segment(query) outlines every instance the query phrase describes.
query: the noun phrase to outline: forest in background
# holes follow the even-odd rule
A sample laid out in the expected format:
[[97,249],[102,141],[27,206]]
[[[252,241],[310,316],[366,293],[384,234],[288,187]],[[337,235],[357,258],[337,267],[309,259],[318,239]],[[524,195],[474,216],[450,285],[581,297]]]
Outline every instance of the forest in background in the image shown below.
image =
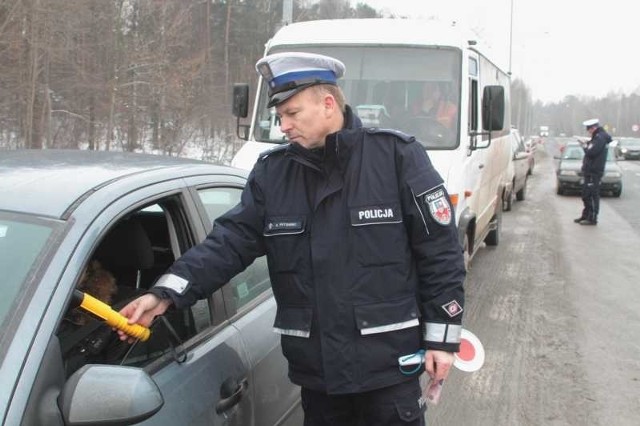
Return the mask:
[[[0,149],[29,148],[33,149],[54,148],[103,150],[150,151],[167,155],[193,155],[185,147],[197,146],[198,158],[226,163],[242,143],[235,135],[236,120],[231,114],[231,88],[234,82],[250,82],[254,91],[257,77],[253,64],[262,56],[265,43],[282,24],[282,0],[0,0]],[[602,121],[625,131],[638,121],[639,95],[612,95],[600,100],[572,96],[557,104],[535,103],[525,82],[516,79],[512,83],[512,123],[529,135],[541,124],[549,125],[557,133],[583,133],[579,123],[586,117],[598,116]],[[381,17],[380,12],[360,3],[353,8],[348,0],[295,0],[293,4],[293,21],[324,19]]]

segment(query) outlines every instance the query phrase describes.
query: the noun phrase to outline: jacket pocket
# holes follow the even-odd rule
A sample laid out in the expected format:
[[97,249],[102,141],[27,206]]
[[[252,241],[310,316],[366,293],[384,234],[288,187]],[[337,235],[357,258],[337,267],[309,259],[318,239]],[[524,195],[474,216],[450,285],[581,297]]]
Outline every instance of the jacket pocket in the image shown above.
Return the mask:
[[307,306],[278,306],[276,316],[274,323],[274,331],[282,335],[307,338],[310,336],[313,313],[312,307]]
[[395,401],[395,406],[397,414],[400,420],[407,423],[412,423],[415,421],[426,412],[426,404],[418,402],[419,398],[408,398],[404,400]]
[[271,254],[269,266],[272,272],[291,272],[303,269],[303,260],[308,252],[308,236],[306,232],[307,223],[306,216],[301,215],[297,216],[273,216],[265,218],[265,224],[263,232],[267,248],[267,252]]
[[364,206],[350,206],[350,221],[353,240],[352,249],[359,264],[363,266],[381,266],[404,262],[407,255],[407,242],[406,229],[403,224],[402,211],[398,202],[381,203]]
[[390,332],[419,326],[419,312],[417,303],[415,297],[409,297],[403,299],[355,306],[354,309],[357,328],[363,336],[374,334]]

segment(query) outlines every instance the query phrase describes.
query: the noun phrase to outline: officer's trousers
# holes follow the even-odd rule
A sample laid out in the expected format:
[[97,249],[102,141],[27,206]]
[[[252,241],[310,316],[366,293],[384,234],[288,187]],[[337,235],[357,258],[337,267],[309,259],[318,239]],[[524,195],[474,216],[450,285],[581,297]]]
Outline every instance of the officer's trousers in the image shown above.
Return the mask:
[[585,175],[584,180],[582,194],[582,198],[584,206],[581,217],[590,221],[597,222],[598,212],[599,214],[600,192],[600,184],[601,176],[597,175]]
[[426,405],[421,396],[421,390],[417,376],[405,382],[381,389],[356,394],[330,395],[305,388],[301,390],[302,404],[305,416],[304,426],[424,426]]

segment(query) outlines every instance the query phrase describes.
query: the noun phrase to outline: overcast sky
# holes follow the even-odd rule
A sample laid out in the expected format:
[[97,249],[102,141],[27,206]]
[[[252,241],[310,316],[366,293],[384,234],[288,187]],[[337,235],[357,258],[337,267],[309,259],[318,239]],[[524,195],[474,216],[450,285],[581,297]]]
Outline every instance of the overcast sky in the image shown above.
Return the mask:
[[[523,79],[531,89],[534,98],[547,102],[560,100],[567,95],[605,96],[611,92],[622,92],[628,94],[640,88],[640,47],[637,34],[640,21],[640,4],[633,0],[513,0],[513,38],[511,58],[511,69],[514,76]],[[509,67],[509,52],[511,0],[351,0],[353,5],[359,2],[366,3],[377,9],[405,16],[429,18],[436,17],[445,22],[454,20],[478,32],[492,48],[496,55],[495,60],[507,71]]]

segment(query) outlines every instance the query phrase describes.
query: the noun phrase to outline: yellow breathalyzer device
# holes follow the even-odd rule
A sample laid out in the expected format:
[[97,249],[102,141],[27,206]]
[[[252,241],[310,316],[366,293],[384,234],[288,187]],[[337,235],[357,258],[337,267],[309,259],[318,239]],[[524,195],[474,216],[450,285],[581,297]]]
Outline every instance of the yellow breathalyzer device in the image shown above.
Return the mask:
[[73,299],[78,303],[78,306],[104,320],[106,324],[119,330],[134,338],[144,341],[149,339],[151,332],[149,328],[136,324],[129,324],[127,318],[115,311],[108,305],[88,294],[74,289]]

